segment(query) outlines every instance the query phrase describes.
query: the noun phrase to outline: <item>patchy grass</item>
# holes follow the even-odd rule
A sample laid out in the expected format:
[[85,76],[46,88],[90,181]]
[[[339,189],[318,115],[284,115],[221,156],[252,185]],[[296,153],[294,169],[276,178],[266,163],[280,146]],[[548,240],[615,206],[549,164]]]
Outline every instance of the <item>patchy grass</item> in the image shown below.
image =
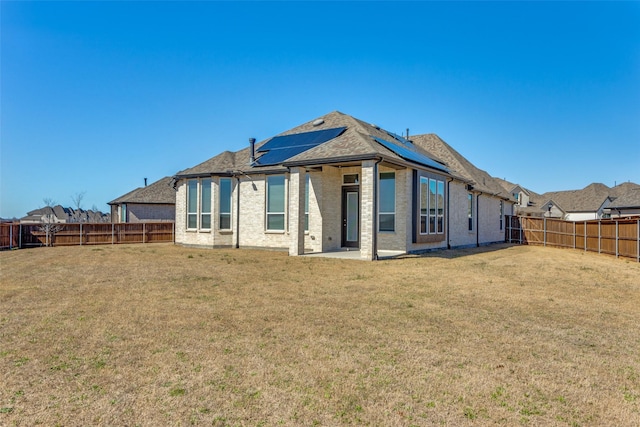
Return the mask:
[[0,293],[0,425],[343,425],[556,425],[561,426],[640,425],[640,264],[606,256],[546,248],[497,246],[370,263],[357,261],[287,256],[278,252],[242,250],[205,250],[159,244],[114,246],[41,248],[0,253],[1,280]]

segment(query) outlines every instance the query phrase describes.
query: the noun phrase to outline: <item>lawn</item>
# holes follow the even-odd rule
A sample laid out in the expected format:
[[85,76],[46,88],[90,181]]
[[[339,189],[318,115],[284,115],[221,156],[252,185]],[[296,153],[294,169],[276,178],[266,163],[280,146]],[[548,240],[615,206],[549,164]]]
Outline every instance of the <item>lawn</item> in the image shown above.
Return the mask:
[[542,247],[497,245],[486,248],[438,252],[424,256],[374,262],[287,256],[284,252],[185,248],[168,244],[42,248],[0,252],[0,425],[144,425],[270,426],[285,425],[457,426],[474,425],[640,426],[640,263],[603,255]]

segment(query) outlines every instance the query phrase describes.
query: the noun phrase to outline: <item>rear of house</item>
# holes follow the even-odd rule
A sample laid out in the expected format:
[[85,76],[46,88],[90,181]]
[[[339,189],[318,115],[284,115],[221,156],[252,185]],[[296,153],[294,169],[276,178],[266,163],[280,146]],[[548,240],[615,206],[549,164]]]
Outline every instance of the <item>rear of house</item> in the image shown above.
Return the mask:
[[292,255],[343,250],[359,250],[361,258],[371,260],[385,254],[411,253],[454,247],[472,246],[504,241],[505,216],[513,213],[513,200],[487,173],[476,168],[435,135],[412,136],[410,140],[342,113],[333,112],[259,143],[252,140],[246,149],[236,152],[225,152],[175,176],[176,200],[176,242],[184,245],[280,249]]

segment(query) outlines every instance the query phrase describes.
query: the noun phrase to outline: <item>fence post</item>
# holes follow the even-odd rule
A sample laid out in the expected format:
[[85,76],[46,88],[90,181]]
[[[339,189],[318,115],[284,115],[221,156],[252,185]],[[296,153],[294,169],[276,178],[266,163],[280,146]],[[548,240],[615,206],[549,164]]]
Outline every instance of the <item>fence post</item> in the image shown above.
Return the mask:
[[545,216],[543,219],[543,246],[546,247],[547,239],[546,232],[547,234],[547,229],[546,225],[547,219]]
[[143,243],[146,243],[146,223],[143,222],[143,231],[142,229],[143,234],[142,239]]
[[111,229],[112,228],[111,233],[112,241],[111,243],[113,246],[114,242],[114,224],[112,221],[112,225]]
[[585,219],[584,224],[584,250],[586,253],[587,249],[587,222]]
[[21,250],[22,246],[22,224],[19,224],[19,247]]
[[80,222],[79,233],[79,245],[82,246],[82,222]]
[[601,220],[598,220],[598,253],[601,253]]
[[616,258],[620,257],[619,256],[619,222],[620,221],[616,220]]
[[576,222],[573,222],[573,248],[576,249],[576,233],[577,231],[576,226]]
[[638,219],[636,223],[637,231],[637,249],[636,247],[637,252],[636,253],[637,257],[637,261],[640,262],[640,219]]
[[9,249],[12,249],[13,237],[13,223],[9,225],[9,231],[10,229],[9,238]]

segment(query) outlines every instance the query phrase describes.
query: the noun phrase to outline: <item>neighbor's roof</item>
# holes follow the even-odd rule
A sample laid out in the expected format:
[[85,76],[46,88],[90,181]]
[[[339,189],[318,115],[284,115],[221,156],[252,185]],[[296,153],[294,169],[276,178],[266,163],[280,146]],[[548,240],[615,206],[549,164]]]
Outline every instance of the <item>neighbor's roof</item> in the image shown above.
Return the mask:
[[537,204],[542,207],[546,205],[551,201],[565,212],[595,212],[603,205],[609,196],[610,188],[603,184],[599,183],[593,183],[580,190],[575,190],[548,192],[541,195],[539,200],[543,202]]
[[632,208],[640,208],[640,186],[636,184],[636,188],[630,188],[621,196],[615,199],[608,207],[613,209]]
[[[250,151],[249,147],[234,153],[226,151],[200,164],[177,173],[176,177],[185,177],[212,174],[229,174],[239,172],[250,173],[285,170],[289,166],[310,166],[334,163],[341,163],[371,159],[382,159],[393,164],[406,165],[416,164],[426,168],[436,169],[443,173],[447,174],[447,166],[422,149],[383,129],[350,116],[336,111],[293,128],[278,135],[276,137],[340,128],[347,128],[336,137],[283,160],[277,165],[260,165],[260,148],[269,142],[272,138],[256,143],[256,162],[250,166]],[[393,150],[376,141],[376,138],[385,141]]]
[[175,204],[176,192],[172,185],[173,181],[173,177],[165,177],[147,186],[137,188],[108,203],[110,205],[126,203],[151,204]]

